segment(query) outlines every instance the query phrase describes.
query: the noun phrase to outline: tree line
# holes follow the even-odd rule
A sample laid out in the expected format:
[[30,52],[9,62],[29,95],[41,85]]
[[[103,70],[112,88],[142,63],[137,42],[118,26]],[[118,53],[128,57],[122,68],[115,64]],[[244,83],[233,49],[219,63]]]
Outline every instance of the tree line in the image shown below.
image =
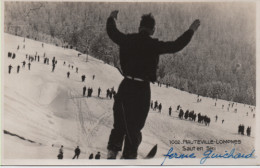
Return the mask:
[[174,87],[188,92],[210,97],[228,100],[243,103],[255,105],[256,95],[256,40],[255,19],[256,11],[254,2],[194,2],[192,3],[170,2],[82,2],[4,2],[5,11],[4,14],[4,32],[38,40],[57,45],[68,45],[79,51],[93,56],[107,63],[115,66],[119,66],[118,48],[107,36],[105,28],[106,20],[112,10],[119,9],[119,14],[117,22],[119,30],[125,33],[137,32],[141,16],[148,13],[152,13],[156,21],[156,29],[154,37],[164,41],[175,39],[185,31],[193,21],[197,18],[201,20],[201,25],[198,31],[194,36],[190,44],[182,51],[176,54],[165,55],[161,56],[158,70],[158,80],[164,83],[169,83]]

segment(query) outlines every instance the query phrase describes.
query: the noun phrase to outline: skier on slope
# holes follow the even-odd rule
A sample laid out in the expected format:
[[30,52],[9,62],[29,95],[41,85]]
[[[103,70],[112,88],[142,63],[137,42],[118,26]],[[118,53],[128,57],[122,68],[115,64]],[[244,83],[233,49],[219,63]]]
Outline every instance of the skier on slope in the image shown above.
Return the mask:
[[119,87],[118,92],[114,99],[115,99],[113,110],[114,110],[114,127],[111,132],[107,146],[108,152],[107,159],[116,159],[118,152],[122,150],[123,140],[124,142],[123,159],[136,159],[138,147],[140,145],[142,137],[141,131],[144,126],[150,106],[151,97],[150,88],[150,82],[156,82],[156,70],[159,60],[159,54],[174,53],[180,51],[189,43],[194,33],[200,25],[200,20],[195,20],[187,31],[175,41],[167,42],[159,41],[150,37],[155,32],[155,20],[151,14],[143,15],[140,24],[139,33],[126,35],[122,33],[117,29],[115,21],[117,18],[118,11],[112,11],[107,21],[107,31],[108,35],[113,42],[119,45],[120,49],[120,62],[122,71],[125,78],[124,78]]

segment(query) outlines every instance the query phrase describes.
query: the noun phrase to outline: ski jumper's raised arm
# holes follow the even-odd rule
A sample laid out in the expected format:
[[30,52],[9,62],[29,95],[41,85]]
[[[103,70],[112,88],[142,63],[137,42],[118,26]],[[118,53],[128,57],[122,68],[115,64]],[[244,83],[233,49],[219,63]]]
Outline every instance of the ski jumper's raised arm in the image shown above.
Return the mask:
[[158,44],[160,54],[173,53],[175,53],[183,49],[190,41],[194,33],[194,31],[190,29],[189,29],[185,32],[179,37],[174,41],[164,42],[163,41],[159,41]]
[[106,30],[107,28],[107,33],[110,39],[115,43],[119,45],[124,44],[122,43],[126,41],[126,35],[122,33],[117,29],[116,24],[114,18],[110,17],[107,19]]

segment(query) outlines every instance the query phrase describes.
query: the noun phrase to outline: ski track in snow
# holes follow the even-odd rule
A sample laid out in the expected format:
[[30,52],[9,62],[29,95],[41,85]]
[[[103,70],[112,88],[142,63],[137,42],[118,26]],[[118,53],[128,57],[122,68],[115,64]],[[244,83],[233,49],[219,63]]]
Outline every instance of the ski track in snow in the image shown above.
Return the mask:
[[[117,69],[89,56],[89,61],[85,62],[85,55],[77,56],[77,51],[69,49],[65,49],[47,44],[42,48],[41,43],[30,39],[26,39],[26,49],[22,49],[23,42],[23,38],[7,34],[4,34],[5,41],[4,56],[3,54],[4,66],[3,76],[4,82],[4,124],[3,129],[32,140],[43,145],[30,144],[4,134],[5,158],[14,159],[18,158],[31,159],[56,159],[59,146],[64,144],[64,158],[71,159],[74,153],[75,146],[79,145],[82,152],[80,158],[86,159],[92,153],[101,152],[101,158],[106,158],[106,147],[110,132],[113,125],[113,100],[105,98],[107,88],[118,87],[122,78]],[[217,108],[214,105],[215,101],[210,98],[202,97],[202,103],[196,103],[197,95],[191,94],[172,88],[158,87],[157,84],[151,84],[152,100],[156,100],[164,106],[161,114],[156,111],[150,110],[146,123],[142,131],[143,139],[139,149],[139,158],[143,158],[155,144],[158,144],[157,158],[162,157],[169,149],[173,145],[169,144],[169,140],[196,139],[206,140],[213,139],[219,139],[234,140],[241,139],[243,145],[236,146],[236,149],[241,152],[248,152],[248,149],[254,148],[255,124],[255,119],[251,116],[256,113],[248,110],[248,105],[239,104],[235,107],[239,110],[234,114],[234,107],[229,111],[226,110],[228,102],[223,100],[218,100]],[[211,123],[209,127],[199,123],[185,120],[178,119],[178,113],[175,108],[180,104],[184,110],[188,109],[193,110],[197,113],[206,114],[211,118]],[[29,54],[34,56],[36,51],[40,56],[40,62],[33,62],[30,72],[26,64],[25,68],[20,67],[20,73],[16,75],[16,66],[25,60],[25,54]],[[237,127],[240,123],[252,127],[252,137],[242,136],[237,134]],[[93,96],[88,98],[82,96],[82,89],[84,85],[93,88]],[[58,61],[55,72],[51,72],[51,60],[54,55]],[[218,145],[216,151],[220,152],[231,148],[235,145]],[[16,52],[16,59],[7,58],[7,51]],[[43,64],[43,52],[50,60],[50,65]],[[182,152],[182,145],[174,145],[175,152]],[[101,98],[97,97],[97,90],[99,86],[102,89]],[[10,63],[13,66],[12,73],[8,74],[7,68]],[[172,105],[172,117],[168,116],[168,107]],[[82,82],[80,78],[82,74],[86,74],[86,81]],[[65,76],[69,70],[71,74],[70,79]],[[68,64],[74,65],[74,69],[68,68]],[[215,115],[219,116],[218,122],[215,122]],[[74,72],[77,66],[79,69],[79,73]],[[224,125],[220,123],[222,119],[225,119]],[[94,73],[96,77],[95,80],[91,79]],[[225,109],[220,108],[223,103],[225,105]],[[202,152],[194,152],[199,156]],[[17,44],[21,49],[17,51]],[[65,60],[67,65],[62,65]],[[245,116],[247,111],[250,116]],[[15,151],[19,148],[19,152]]]

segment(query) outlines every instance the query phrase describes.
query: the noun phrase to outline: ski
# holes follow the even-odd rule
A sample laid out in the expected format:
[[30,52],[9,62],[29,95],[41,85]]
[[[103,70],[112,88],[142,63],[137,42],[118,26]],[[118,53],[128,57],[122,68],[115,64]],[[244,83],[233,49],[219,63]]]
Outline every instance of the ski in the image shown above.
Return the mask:
[[150,159],[154,158],[155,154],[156,156],[157,150],[157,143],[150,151],[144,159]]

